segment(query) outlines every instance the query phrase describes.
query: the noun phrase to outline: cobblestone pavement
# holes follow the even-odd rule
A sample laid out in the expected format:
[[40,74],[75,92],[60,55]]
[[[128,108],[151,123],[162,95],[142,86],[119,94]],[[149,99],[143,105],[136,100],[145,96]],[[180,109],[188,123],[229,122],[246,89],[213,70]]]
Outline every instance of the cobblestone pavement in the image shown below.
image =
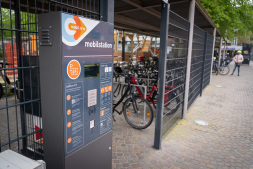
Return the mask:
[[[18,105],[16,109],[16,107],[12,107],[8,109],[8,117],[6,109],[0,110],[0,144],[2,144],[6,143],[10,140],[13,140],[17,138],[22,136],[21,131],[20,110],[19,112],[20,107]],[[5,97],[1,99],[0,100],[0,107],[6,107],[7,103],[8,105],[12,105],[15,104],[15,97],[14,96],[10,96],[6,99]],[[6,149],[11,149],[14,151],[18,152],[18,144],[21,145],[22,145],[22,140],[18,141],[20,142],[15,142],[5,146],[1,147],[1,151],[8,150]],[[18,98],[17,101],[16,103],[18,103]],[[9,131],[8,129],[9,127]]]
[[[237,72],[232,76],[230,74],[226,76],[212,76],[212,81],[204,91],[202,97],[199,97],[191,107],[186,118],[181,120],[163,137],[161,150],[156,150],[152,148],[154,135],[154,124],[145,130],[140,131],[132,129],[121,116],[116,116],[117,121],[113,123],[113,169],[124,168],[141,168],[145,169],[154,168],[160,168],[164,169],[173,168],[180,168],[184,169],[191,168],[244,168],[246,169],[253,168],[253,63],[249,66],[244,64],[241,68],[241,74],[238,78]],[[200,126],[195,124],[193,120],[204,120],[208,122],[209,126]],[[229,67],[233,69],[233,62]],[[217,87],[214,85],[220,85],[223,87]]]

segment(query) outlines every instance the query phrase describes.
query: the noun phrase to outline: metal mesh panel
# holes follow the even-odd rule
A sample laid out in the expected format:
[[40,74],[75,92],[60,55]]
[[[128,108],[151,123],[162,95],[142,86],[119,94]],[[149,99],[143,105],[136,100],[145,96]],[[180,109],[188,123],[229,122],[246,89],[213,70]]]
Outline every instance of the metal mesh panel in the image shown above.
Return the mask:
[[188,46],[189,26],[189,22],[176,14],[170,10],[169,19],[169,25],[167,54],[166,73],[165,85],[164,104],[162,131],[163,135],[182,117],[183,108],[184,100],[185,84],[187,53],[188,55]]
[[213,45],[213,41],[214,37],[212,35],[208,34],[207,35],[207,40],[206,49],[205,62],[203,76],[203,88],[205,88],[210,82],[211,67],[212,57]]
[[38,23],[38,14],[56,11],[63,11],[69,13],[80,15],[94,19],[100,19],[100,0],[26,0],[2,0],[0,4],[1,15],[0,50],[0,93],[1,97],[0,102],[0,152],[9,149],[23,154],[34,159],[39,159],[43,158],[43,141],[42,124],[40,102],[40,89],[39,66]]
[[189,108],[200,93],[201,92],[202,76],[202,72],[205,48],[205,32],[195,25],[194,28],[193,42],[192,53],[191,63],[190,82],[189,91],[188,104],[188,108]]

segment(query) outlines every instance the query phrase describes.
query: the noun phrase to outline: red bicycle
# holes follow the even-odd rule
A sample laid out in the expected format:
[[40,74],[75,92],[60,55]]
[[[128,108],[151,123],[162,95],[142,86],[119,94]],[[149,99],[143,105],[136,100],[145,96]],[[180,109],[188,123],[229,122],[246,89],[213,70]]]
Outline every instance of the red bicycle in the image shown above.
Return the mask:
[[[164,108],[166,108],[166,111],[164,111],[164,115],[169,115],[173,114],[177,111],[180,106],[181,101],[177,93],[179,92],[179,89],[174,85],[166,85],[165,88],[164,104]],[[157,88],[153,83],[153,85],[149,93],[146,97],[147,100],[151,103],[152,103],[154,108],[156,109],[157,99]],[[145,97],[144,95],[144,91],[138,86],[139,84],[136,78],[134,77],[132,77],[131,82],[131,84],[134,84],[137,92],[135,92],[143,98]],[[127,88],[127,86],[124,86],[122,89],[122,94],[124,93]]]

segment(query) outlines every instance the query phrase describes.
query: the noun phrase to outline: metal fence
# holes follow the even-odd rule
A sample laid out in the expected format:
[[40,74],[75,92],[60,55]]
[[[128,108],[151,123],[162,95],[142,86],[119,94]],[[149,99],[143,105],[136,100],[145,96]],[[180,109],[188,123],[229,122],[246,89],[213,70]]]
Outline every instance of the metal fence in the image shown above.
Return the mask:
[[191,61],[190,82],[189,91],[188,104],[188,108],[189,108],[200,93],[201,92],[202,74],[203,63],[205,52],[205,31],[204,31],[195,25],[194,27],[193,36],[192,54]]
[[166,69],[165,85],[164,100],[164,108],[162,120],[162,134],[164,135],[176,122],[178,120],[182,117],[184,100],[185,84],[186,74],[186,70],[188,49],[189,27],[189,22],[175,13],[170,10],[169,17],[169,25],[167,50]]
[[206,46],[205,59],[203,71],[203,83],[202,81],[203,85],[202,87],[203,89],[210,83],[211,67],[212,57],[213,47],[213,43],[214,37],[211,35],[207,33]]
[[[160,41],[159,64],[159,73],[158,78],[159,86],[158,90],[159,96],[157,99],[156,120],[155,133],[154,148],[159,149],[161,148],[161,144],[162,136],[182,117],[184,104],[185,86],[188,51],[189,35],[190,23],[186,20],[175,13],[170,11],[170,7],[165,2],[161,11]],[[190,79],[188,99],[188,108],[190,107],[199,94],[201,95],[203,89],[209,84],[210,80],[211,66],[213,47],[213,37],[206,32],[195,25],[193,32],[193,36],[190,71]]]
[[80,15],[94,19],[100,20],[101,6],[102,0],[28,0],[2,0],[0,4],[1,18],[1,24],[0,33],[1,37],[0,44],[0,97],[0,152],[9,149],[24,154],[24,155],[34,159],[43,159],[43,139],[40,100],[39,56],[38,33],[38,14],[59,11]]
[[195,25],[194,28],[193,42],[192,53],[191,63],[190,82],[189,91],[188,104],[188,108],[191,106],[198,96],[203,94],[202,93],[203,89],[210,83],[211,63],[212,61],[213,43],[213,36],[209,34]]

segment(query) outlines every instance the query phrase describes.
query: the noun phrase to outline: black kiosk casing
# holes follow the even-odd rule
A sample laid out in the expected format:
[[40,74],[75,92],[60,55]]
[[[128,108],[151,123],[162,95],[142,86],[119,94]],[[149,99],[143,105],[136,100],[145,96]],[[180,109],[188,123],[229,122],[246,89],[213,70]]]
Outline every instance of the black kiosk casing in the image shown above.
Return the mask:
[[244,62],[243,60],[242,64],[248,64],[249,66],[251,58],[252,53],[251,55],[252,49],[252,44],[250,43],[243,43],[242,46],[242,54],[244,58]]
[[39,32],[40,54],[41,103],[43,123],[44,159],[46,162],[47,169],[81,169],[85,168],[90,169],[112,169],[112,78],[113,54],[113,24],[60,12],[39,15]]

